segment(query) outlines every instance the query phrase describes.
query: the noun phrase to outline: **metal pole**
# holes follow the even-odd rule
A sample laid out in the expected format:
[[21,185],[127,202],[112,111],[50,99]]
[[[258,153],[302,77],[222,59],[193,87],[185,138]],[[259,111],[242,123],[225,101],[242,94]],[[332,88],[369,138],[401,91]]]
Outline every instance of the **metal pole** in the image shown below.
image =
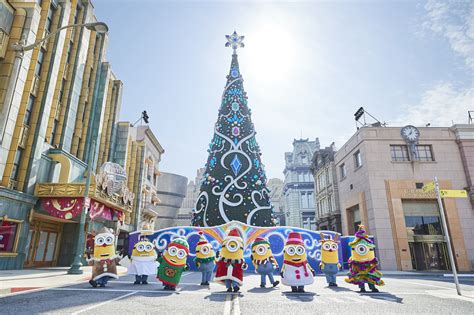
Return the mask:
[[68,269],[68,274],[82,274],[83,270],[81,269],[82,265],[82,260],[85,237],[86,206],[85,200],[89,197],[89,188],[91,180],[92,164],[93,156],[95,152],[95,140],[92,140],[92,147],[90,151],[87,167],[87,175],[85,185],[83,205],[80,218],[79,233],[76,245],[75,253],[75,257],[73,262],[69,270]]
[[451,265],[457,292],[458,295],[462,295],[461,292],[459,284],[458,276],[455,263],[454,256],[452,250],[450,237],[448,229],[447,224],[444,208],[441,197],[440,192],[439,185],[437,177],[434,178],[435,188],[436,194],[441,216],[443,228],[448,249],[448,253],[450,260]]

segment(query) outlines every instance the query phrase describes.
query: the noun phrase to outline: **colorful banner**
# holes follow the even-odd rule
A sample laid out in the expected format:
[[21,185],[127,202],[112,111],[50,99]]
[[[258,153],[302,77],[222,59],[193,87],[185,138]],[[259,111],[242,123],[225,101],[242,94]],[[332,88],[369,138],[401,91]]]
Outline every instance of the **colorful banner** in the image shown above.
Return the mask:
[[[248,265],[247,272],[255,271],[250,259],[251,251],[251,245],[256,237],[265,237],[269,239],[273,253],[280,266],[282,265],[284,244],[289,233],[294,231],[301,233],[304,241],[310,264],[315,270],[319,270],[319,266],[321,251],[321,246],[319,242],[321,232],[332,238],[336,235],[336,232],[330,231],[316,231],[293,227],[259,227],[251,226],[235,221],[223,225],[212,227],[194,227],[190,226],[182,227],[172,227],[156,231],[151,235],[146,237],[154,243],[157,251],[161,252],[165,250],[171,240],[177,237],[185,237],[190,245],[190,253],[187,259],[187,263],[191,266],[191,270],[195,270],[196,267],[193,261],[195,257],[195,248],[199,238],[199,232],[202,231],[216,252],[220,250],[222,240],[229,228],[235,228],[239,229],[246,245],[244,257]],[[340,237],[339,255],[341,264],[347,269],[347,261],[351,254],[351,251],[348,243],[354,239],[354,236]],[[129,238],[129,253],[131,253],[134,245],[140,236],[140,231],[130,233]]]
[[89,215],[91,220],[95,220],[100,219],[112,221],[113,219],[114,210],[111,208],[97,201],[93,200],[91,200],[90,205]]
[[42,207],[51,215],[55,217],[64,219],[69,220],[77,216],[81,213],[83,205],[83,198],[66,197],[62,197],[56,198],[53,197],[49,198],[42,198]]

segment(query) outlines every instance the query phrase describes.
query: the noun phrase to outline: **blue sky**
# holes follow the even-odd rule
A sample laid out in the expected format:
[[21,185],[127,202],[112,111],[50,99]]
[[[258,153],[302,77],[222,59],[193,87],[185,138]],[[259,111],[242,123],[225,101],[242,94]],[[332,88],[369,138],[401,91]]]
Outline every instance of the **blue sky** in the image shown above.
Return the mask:
[[117,76],[124,82],[121,119],[135,122],[144,108],[148,111],[152,129],[166,151],[160,167],[162,171],[182,174],[193,180],[197,168],[203,167],[207,157],[206,149],[213,135],[213,128],[231,59],[231,49],[224,47],[225,36],[235,30],[245,37],[246,47],[239,50],[239,61],[260,146],[268,177],[283,178],[284,152],[291,151],[293,138],[319,138],[323,148],[335,141],[338,148],[355,132],[354,113],[360,105],[380,120],[392,126],[411,124],[422,126],[429,122],[434,126],[467,123],[467,109],[474,110],[474,7],[469,1],[275,1],[130,1],[94,0],[97,19],[108,23],[110,30],[107,56]]

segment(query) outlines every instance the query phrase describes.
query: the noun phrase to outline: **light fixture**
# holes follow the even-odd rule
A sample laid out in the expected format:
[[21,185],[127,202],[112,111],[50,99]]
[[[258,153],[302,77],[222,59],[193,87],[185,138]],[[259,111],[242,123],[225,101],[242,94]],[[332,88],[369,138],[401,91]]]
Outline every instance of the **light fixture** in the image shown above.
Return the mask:
[[83,26],[92,31],[95,31],[100,34],[103,34],[108,32],[108,26],[103,22],[93,22],[91,23],[87,23]]

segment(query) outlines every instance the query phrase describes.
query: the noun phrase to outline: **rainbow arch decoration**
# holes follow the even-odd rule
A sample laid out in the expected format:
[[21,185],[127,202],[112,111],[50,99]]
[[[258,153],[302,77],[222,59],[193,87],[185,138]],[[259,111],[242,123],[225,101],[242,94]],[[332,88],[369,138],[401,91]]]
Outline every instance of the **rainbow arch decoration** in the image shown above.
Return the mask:
[[[301,234],[306,247],[309,263],[315,270],[319,271],[319,266],[321,251],[321,246],[319,242],[321,232],[332,238],[339,233],[332,231],[316,231],[295,227],[284,226],[268,227],[261,227],[251,226],[238,221],[232,221],[222,225],[211,227],[204,227],[184,226],[167,228],[154,231],[153,234],[145,236],[155,245],[157,252],[163,252],[167,247],[170,241],[178,237],[185,237],[190,246],[190,252],[187,261],[192,270],[197,270],[194,262],[196,245],[199,240],[199,232],[202,232],[216,252],[220,251],[222,241],[228,230],[235,228],[239,230],[244,240],[245,245],[244,258],[248,265],[247,272],[253,272],[254,268],[250,258],[251,254],[251,245],[257,237],[266,237],[270,242],[273,254],[281,267],[283,260],[283,251],[285,242],[290,232],[298,232]],[[350,256],[350,248],[348,244],[354,239],[354,236],[341,236],[340,241],[339,252],[340,262],[343,268],[347,269],[347,261]],[[136,231],[129,234],[129,246],[128,251],[131,254],[134,245],[138,240],[140,236],[140,231]]]

